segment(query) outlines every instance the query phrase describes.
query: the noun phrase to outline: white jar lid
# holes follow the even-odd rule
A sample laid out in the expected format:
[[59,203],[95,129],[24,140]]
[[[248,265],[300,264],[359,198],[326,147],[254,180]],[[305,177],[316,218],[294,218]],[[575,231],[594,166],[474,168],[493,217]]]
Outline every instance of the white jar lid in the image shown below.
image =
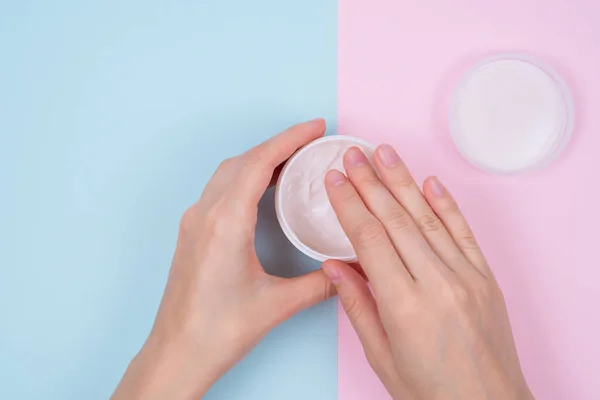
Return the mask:
[[574,112],[573,101],[569,90],[564,80],[552,68],[529,56],[514,54],[506,54],[489,58],[478,64],[466,73],[455,90],[452,100],[449,117],[450,131],[456,145],[463,156],[475,166],[489,173],[504,174],[537,168],[548,164],[561,154],[570,139],[573,128]]

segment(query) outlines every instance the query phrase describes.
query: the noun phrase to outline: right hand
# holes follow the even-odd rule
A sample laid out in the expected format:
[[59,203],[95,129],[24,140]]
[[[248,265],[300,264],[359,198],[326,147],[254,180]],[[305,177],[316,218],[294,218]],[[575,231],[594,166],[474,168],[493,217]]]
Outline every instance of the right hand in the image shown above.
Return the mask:
[[[359,148],[351,148],[344,156],[344,166],[348,177],[338,171],[330,171],[326,177],[326,186],[331,203],[358,256],[362,272],[340,261],[330,260],[323,263],[323,269],[337,289],[342,304],[358,334],[370,364],[394,399],[533,399],[520,367],[503,295],[466,221],[453,198],[435,177],[426,179],[423,194],[392,147],[383,144],[375,153],[375,171]],[[368,279],[372,286],[371,290],[361,273]]]

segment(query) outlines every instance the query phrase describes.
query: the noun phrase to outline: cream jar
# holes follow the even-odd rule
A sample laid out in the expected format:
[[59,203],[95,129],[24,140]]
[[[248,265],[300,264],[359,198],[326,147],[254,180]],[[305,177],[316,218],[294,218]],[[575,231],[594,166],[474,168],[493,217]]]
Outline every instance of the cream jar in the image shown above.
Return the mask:
[[347,150],[354,146],[360,148],[372,163],[375,146],[361,139],[349,136],[337,135],[320,138],[303,147],[290,158],[283,168],[278,181],[275,194],[275,202],[277,218],[286,237],[302,252],[312,258],[322,262],[328,259],[336,259],[347,262],[353,262],[357,260],[355,252],[340,224],[327,196],[324,181],[327,171],[334,169],[344,172],[343,157]]

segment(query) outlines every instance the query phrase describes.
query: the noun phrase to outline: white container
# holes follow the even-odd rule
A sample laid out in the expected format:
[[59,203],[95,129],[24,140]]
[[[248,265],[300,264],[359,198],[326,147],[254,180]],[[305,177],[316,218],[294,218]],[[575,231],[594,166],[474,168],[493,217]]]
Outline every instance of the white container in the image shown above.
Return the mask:
[[459,151],[473,165],[486,172],[498,174],[509,174],[546,166],[560,155],[569,142],[574,124],[574,107],[570,91],[561,76],[548,65],[530,56],[517,54],[503,54],[483,60],[466,73],[453,93],[449,118],[450,132]]
[[320,138],[303,147],[290,158],[283,168],[277,183],[275,195],[275,204],[277,217],[284,234],[301,252],[314,259],[322,262],[328,259],[336,259],[346,262],[355,262],[357,258],[353,248],[339,224],[325,191],[324,178],[328,170],[335,169],[345,172],[343,168],[343,156],[348,149],[354,146],[359,147],[371,162],[375,147],[364,140],[348,136],[337,135]]

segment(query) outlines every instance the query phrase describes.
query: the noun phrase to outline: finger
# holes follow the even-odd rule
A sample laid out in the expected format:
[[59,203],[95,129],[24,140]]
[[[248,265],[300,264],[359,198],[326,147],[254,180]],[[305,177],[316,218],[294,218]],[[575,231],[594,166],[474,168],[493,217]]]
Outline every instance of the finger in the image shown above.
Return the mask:
[[452,238],[462,253],[479,272],[486,277],[492,276],[491,271],[468,223],[461,212],[456,202],[450,194],[436,177],[428,177],[423,186],[426,199],[440,219],[444,224]]
[[324,119],[317,119],[312,121],[307,122],[296,125],[277,135],[253,148],[241,156],[244,166],[238,180],[239,196],[244,200],[250,200],[253,205],[257,204],[271,182],[276,169],[296,152],[299,148],[324,135],[326,127]]
[[322,267],[324,272],[335,286],[342,305],[361,342],[370,364],[375,369],[388,369],[394,370],[389,342],[379,314],[376,302],[365,280],[353,269],[348,265],[338,260],[327,260]]
[[464,256],[459,249],[442,222],[429,205],[408,169],[396,152],[391,146],[385,144],[376,149],[374,160],[381,179],[396,200],[403,206],[413,219],[429,245],[446,266],[458,273],[468,274],[472,271],[469,267]]
[[336,295],[335,287],[322,270],[317,270],[296,278],[287,279],[272,277],[276,281],[274,298],[275,305],[281,307],[281,320],[284,320],[301,311],[311,307]]
[[377,293],[388,294],[396,293],[398,289],[396,285],[405,286],[412,282],[412,278],[397,253],[381,222],[370,213],[352,184],[341,171],[333,170],[327,173],[325,179],[325,185],[330,202],[345,232],[354,248],[361,265]]
[[444,268],[435,254],[422,235],[412,217],[406,210],[394,197],[379,178],[364,154],[358,147],[351,147],[344,156],[344,165],[349,178],[367,207],[383,225],[397,252],[412,276],[418,280],[434,274],[439,276],[439,269]]

